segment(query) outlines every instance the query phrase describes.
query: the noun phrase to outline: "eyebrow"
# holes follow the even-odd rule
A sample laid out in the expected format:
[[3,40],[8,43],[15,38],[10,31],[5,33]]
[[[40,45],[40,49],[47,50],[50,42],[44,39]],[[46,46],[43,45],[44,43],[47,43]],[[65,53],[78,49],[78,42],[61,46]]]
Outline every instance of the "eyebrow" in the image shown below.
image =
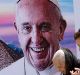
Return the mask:
[[[51,25],[49,22],[43,22],[38,25],[42,26],[44,24]],[[21,25],[26,26],[31,24],[28,22],[23,22]]]
[[46,24],[51,25],[49,22],[43,22],[40,24]]
[[21,24],[24,25],[22,26],[29,25],[29,23],[27,22],[25,22]]
[[17,3],[18,4],[21,0],[18,0]]

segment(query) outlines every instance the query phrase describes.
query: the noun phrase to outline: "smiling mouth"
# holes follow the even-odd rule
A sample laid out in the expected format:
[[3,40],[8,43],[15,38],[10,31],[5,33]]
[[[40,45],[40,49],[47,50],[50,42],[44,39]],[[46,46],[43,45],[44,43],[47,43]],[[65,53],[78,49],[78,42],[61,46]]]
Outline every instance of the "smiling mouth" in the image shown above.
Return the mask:
[[47,47],[39,47],[41,48],[35,47],[29,47],[30,50],[37,52],[41,52],[42,51],[47,50]]
[[42,70],[47,67],[47,66],[49,63],[49,61],[48,61],[50,57],[50,52],[49,48],[50,50],[50,45],[47,43],[41,46],[40,45],[38,46],[34,46],[36,47],[32,46],[28,47],[28,54],[29,52],[28,56],[29,54],[29,59],[31,64],[38,69]]
[[30,52],[29,50],[30,54],[30,55],[33,60],[38,59],[45,59],[48,54],[48,47],[29,47]]

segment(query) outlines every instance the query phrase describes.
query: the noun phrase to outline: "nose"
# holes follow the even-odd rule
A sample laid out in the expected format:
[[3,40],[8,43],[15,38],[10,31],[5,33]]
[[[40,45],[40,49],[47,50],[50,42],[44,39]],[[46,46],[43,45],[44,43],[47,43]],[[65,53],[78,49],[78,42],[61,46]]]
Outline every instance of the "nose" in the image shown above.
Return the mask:
[[38,27],[34,26],[32,31],[31,38],[32,43],[36,46],[39,46],[41,44],[43,35],[42,34]]

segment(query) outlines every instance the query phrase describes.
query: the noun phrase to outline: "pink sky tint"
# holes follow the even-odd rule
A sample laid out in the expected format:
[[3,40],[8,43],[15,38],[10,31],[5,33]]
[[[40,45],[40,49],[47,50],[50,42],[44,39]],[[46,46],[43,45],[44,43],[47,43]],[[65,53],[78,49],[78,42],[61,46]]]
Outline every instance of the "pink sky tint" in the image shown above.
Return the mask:
[[0,26],[1,24],[12,23],[15,19],[14,18],[14,14],[9,14],[5,13],[7,14],[0,15]]
[[0,24],[4,24],[10,22],[8,23],[13,22],[14,18],[15,10],[15,5],[12,3],[0,3]]

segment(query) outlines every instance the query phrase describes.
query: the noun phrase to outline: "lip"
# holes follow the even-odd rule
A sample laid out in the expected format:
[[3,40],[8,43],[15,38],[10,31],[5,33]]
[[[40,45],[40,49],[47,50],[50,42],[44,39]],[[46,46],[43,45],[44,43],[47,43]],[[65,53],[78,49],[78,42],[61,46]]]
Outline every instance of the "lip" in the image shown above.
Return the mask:
[[41,52],[48,49],[46,48],[48,47],[29,47],[29,49],[35,52]]
[[43,42],[42,44],[37,46],[35,45],[30,45],[28,48],[28,49],[33,51],[36,52],[41,52],[47,50],[48,50],[49,46],[50,46],[48,42]]
[[42,70],[46,68],[48,64],[49,66],[50,62],[49,64],[50,56],[50,52],[49,48],[50,50],[50,45],[47,46],[47,44],[44,48],[44,50],[36,51],[38,50],[34,50],[32,49],[39,48],[40,49],[44,47],[28,47],[28,52],[30,63],[36,68],[40,70]]
[[[29,51],[31,56],[33,57],[31,58],[35,58],[40,59],[46,58],[46,57],[48,53],[48,48],[49,46],[45,47],[29,47]],[[36,59],[34,59],[34,60],[35,60]]]
[[28,54],[29,60],[32,66],[33,65],[36,69],[41,70],[45,69],[51,62],[48,60],[52,60],[51,59],[50,55],[51,49],[50,45],[47,40],[43,39],[45,40],[39,44],[29,43],[29,44],[26,49],[26,51]]

